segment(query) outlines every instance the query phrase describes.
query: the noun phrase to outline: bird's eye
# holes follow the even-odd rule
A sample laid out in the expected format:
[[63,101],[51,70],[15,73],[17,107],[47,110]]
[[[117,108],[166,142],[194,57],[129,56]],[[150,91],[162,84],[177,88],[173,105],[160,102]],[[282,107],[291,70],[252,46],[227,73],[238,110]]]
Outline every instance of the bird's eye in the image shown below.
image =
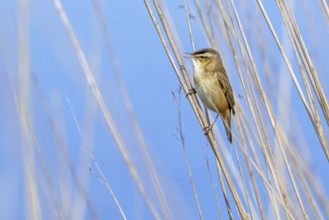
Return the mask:
[[200,56],[201,59],[204,59],[206,57],[204,56]]

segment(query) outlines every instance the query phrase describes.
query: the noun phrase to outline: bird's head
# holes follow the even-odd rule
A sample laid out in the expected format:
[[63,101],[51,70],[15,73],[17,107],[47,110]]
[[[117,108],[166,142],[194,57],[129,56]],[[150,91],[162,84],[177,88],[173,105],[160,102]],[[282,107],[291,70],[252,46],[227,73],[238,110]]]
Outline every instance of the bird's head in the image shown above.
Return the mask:
[[188,54],[186,57],[191,59],[195,68],[197,69],[216,68],[222,66],[222,62],[219,53],[215,50],[211,48],[207,48],[199,50],[198,50],[193,53]]

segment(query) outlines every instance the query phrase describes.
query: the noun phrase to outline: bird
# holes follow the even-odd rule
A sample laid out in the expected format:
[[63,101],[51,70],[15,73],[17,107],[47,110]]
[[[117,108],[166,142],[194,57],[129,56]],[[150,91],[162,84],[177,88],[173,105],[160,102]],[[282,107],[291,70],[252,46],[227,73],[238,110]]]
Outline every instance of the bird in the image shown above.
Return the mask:
[[189,92],[196,92],[199,97],[206,108],[218,113],[215,120],[210,127],[205,128],[205,134],[207,134],[212,128],[216,121],[219,115],[221,116],[226,132],[229,142],[232,143],[231,118],[231,111],[235,116],[235,103],[233,91],[227,74],[225,69],[220,55],[215,49],[209,48],[204,48],[188,54],[193,63],[194,69],[193,77],[195,90],[193,89]]

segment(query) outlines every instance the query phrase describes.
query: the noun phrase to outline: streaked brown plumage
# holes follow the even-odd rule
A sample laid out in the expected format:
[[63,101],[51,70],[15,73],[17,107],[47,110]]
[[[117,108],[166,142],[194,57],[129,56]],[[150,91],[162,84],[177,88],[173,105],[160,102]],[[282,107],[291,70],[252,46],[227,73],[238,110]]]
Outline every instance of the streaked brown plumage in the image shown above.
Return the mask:
[[231,110],[235,115],[235,111],[234,107],[235,103],[234,98],[233,91],[221,59],[220,54],[215,50],[210,48],[206,48],[193,52],[190,58],[192,59],[194,66],[194,82],[196,91],[202,102],[207,108],[220,114],[223,120],[229,142],[232,143],[231,122]]

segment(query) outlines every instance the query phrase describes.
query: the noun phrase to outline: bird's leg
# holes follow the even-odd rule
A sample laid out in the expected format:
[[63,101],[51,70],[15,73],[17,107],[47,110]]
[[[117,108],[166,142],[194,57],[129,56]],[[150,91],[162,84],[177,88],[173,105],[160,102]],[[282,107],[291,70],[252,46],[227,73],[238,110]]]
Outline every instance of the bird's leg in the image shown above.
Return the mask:
[[218,113],[214,121],[211,125],[212,126],[208,126],[204,128],[204,135],[208,135],[208,134],[212,129],[217,120],[219,116],[219,115]]
[[186,95],[186,99],[189,95],[196,94],[196,92],[195,88],[191,88],[191,90],[190,88],[187,94]]

